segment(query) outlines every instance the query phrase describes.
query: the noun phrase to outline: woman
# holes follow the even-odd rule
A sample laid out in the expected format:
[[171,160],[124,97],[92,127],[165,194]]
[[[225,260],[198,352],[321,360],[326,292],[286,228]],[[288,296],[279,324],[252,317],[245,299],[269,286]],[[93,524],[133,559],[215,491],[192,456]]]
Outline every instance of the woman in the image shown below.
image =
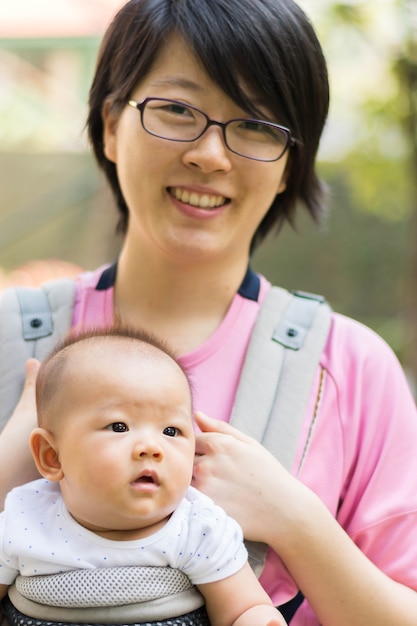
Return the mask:
[[[121,9],[105,35],[90,96],[88,127],[93,149],[115,195],[124,239],[118,263],[79,278],[73,323],[84,327],[109,324],[118,319],[145,328],[173,343],[194,381],[196,407],[215,419],[200,416],[194,483],[240,522],[248,539],[264,542],[271,547],[261,581],[277,606],[287,603],[300,589],[305,598],[292,620],[292,625],[357,626],[414,625],[417,613],[417,413],[401,369],[388,347],[375,334],[352,321],[335,314],[311,393],[293,471],[289,474],[264,447],[227,425],[247,347],[259,307],[270,287],[267,280],[248,269],[251,251],[301,204],[317,219],[322,206],[322,189],[313,166],[328,108],[328,87],[325,61],[313,28],[293,0],[132,0]],[[35,422],[31,389],[37,365],[29,361],[26,392],[1,438],[2,459],[8,475],[1,478],[3,490],[34,475],[26,448],[27,434]]]

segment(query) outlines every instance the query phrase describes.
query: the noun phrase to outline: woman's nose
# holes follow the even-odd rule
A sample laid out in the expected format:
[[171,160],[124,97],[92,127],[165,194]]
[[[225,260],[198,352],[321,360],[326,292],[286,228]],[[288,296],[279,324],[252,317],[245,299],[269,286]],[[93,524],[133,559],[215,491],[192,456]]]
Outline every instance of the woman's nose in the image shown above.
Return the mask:
[[209,127],[201,137],[187,145],[184,154],[183,159],[186,164],[199,169],[204,173],[219,172],[229,172],[232,166],[230,158],[231,154],[225,144],[222,131],[217,127]]

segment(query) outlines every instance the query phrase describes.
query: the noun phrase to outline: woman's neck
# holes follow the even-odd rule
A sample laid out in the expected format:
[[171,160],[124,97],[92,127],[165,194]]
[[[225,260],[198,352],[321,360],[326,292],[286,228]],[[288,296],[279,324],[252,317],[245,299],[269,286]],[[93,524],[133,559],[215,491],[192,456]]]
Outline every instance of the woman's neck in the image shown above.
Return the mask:
[[203,343],[216,329],[223,319],[244,277],[247,267],[247,258],[236,262],[218,262],[177,264],[165,259],[140,259],[141,254],[130,255],[123,250],[120,256],[115,289],[115,313],[122,322],[143,327],[163,338],[182,354],[191,351]]

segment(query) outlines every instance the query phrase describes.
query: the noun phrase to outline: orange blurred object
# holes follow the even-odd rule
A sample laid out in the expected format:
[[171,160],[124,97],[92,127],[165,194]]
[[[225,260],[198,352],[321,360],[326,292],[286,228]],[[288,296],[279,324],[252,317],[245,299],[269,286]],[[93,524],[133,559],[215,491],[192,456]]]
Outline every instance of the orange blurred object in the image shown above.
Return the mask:
[[43,260],[35,260],[29,261],[8,272],[0,268],[0,291],[10,286],[24,286],[35,287],[48,280],[70,277],[75,277],[82,271],[81,267],[75,264],[58,259],[47,259]]

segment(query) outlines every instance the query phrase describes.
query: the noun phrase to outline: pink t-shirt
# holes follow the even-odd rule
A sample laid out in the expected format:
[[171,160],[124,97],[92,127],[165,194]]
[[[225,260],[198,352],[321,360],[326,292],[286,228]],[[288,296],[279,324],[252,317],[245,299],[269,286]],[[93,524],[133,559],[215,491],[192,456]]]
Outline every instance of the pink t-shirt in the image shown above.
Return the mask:
[[[380,569],[396,580],[417,590],[417,411],[402,370],[395,356],[383,340],[366,327],[348,318],[334,314],[327,343],[321,358],[306,413],[293,470],[294,474],[317,494],[357,545]],[[271,285],[261,276],[258,300],[237,294],[220,326],[204,344],[180,358],[192,377],[195,408],[225,422],[229,419],[246,350],[259,306]],[[113,319],[113,287],[96,289],[103,267],[95,272],[84,274],[79,278],[73,324],[84,327],[109,325]],[[284,603],[297,594],[297,587],[276,554],[270,550],[261,581],[277,606]],[[292,626],[318,626],[318,620],[305,600],[291,622]]]

